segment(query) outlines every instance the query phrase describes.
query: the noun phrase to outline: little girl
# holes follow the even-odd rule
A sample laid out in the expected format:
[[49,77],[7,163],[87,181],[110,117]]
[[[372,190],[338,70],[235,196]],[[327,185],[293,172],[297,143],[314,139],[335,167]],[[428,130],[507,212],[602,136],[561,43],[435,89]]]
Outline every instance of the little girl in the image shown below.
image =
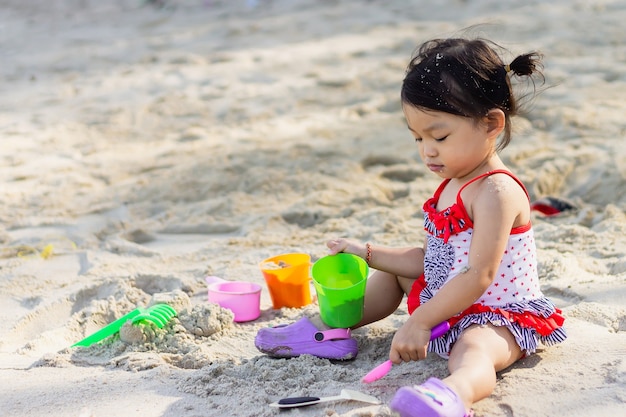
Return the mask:
[[[429,41],[422,45],[408,67],[401,91],[402,106],[409,130],[414,137],[422,160],[429,169],[444,180],[423,207],[427,237],[423,247],[391,248],[339,238],[328,241],[331,253],[346,252],[361,256],[377,271],[368,279],[363,319],[355,328],[377,321],[393,313],[407,293],[409,317],[393,337],[389,357],[395,363],[425,359],[427,349],[448,358],[449,376],[442,380],[431,378],[420,385],[398,389],[390,407],[402,416],[428,417],[433,416],[459,417],[469,415],[473,403],[490,395],[496,385],[496,374],[537,349],[538,341],[548,345],[563,341],[566,337],[560,312],[542,293],[538,281],[536,249],[531,226],[529,196],[523,184],[504,164],[497,153],[509,144],[511,132],[510,119],[519,111],[509,77],[540,75],[540,55],[534,52],[519,56],[506,66],[496,52],[495,44],[481,39],[446,39]],[[447,333],[429,343],[430,329],[446,319],[452,326]]]

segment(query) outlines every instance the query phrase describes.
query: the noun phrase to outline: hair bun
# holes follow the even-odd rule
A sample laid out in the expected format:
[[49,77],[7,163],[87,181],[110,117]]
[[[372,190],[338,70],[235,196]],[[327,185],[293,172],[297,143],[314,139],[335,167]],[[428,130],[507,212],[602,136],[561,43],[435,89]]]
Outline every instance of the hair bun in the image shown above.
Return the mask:
[[512,71],[515,75],[520,76],[530,76],[540,68],[541,68],[541,63],[542,55],[537,52],[533,52],[517,56],[509,65],[505,66],[506,72]]

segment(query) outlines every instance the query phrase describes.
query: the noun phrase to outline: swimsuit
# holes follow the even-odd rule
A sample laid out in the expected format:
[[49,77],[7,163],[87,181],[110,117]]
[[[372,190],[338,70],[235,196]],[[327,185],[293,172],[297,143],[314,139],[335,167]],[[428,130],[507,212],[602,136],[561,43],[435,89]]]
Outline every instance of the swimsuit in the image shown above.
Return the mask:
[[[526,224],[512,229],[496,275],[492,283],[475,303],[449,320],[451,328],[446,334],[430,342],[428,349],[446,358],[453,344],[464,330],[473,325],[483,325],[506,326],[524,353],[529,354],[535,352],[539,342],[549,345],[561,342],[567,337],[562,325],[564,318],[551,301],[544,296],[540,288],[537,270],[536,247],[530,221]],[[494,170],[474,178],[463,186],[457,194],[455,204],[441,211],[436,210],[438,200],[449,179],[443,181],[433,196],[423,205],[427,243],[424,261],[424,274],[415,281],[408,297],[408,310],[410,314],[420,305],[430,300],[444,284],[468,269],[468,256],[473,230],[473,221],[468,216],[461,197],[461,192],[471,183],[494,174],[502,173],[510,176],[528,193],[521,181],[508,171]]]

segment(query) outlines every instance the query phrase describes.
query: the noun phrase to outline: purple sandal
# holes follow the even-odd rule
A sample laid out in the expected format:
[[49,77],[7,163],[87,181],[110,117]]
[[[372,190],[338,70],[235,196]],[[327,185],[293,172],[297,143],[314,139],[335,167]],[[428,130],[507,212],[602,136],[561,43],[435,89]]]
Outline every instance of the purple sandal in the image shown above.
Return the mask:
[[436,378],[430,378],[425,382],[418,386],[400,388],[396,393],[391,403],[391,409],[399,413],[401,417],[472,417],[474,412],[467,413],[463,403],[456,393],[452,390],[440,380]]
[[305,317],[292,324],[260,329],[255,338],[255,345],[258,350],[272,357],[289,358],[307,354],[322,358],[337,360],[350,360],[356,358],[358,351],[357,342],[350,334],[350,329],[333,329],[321,331],[306,317]]

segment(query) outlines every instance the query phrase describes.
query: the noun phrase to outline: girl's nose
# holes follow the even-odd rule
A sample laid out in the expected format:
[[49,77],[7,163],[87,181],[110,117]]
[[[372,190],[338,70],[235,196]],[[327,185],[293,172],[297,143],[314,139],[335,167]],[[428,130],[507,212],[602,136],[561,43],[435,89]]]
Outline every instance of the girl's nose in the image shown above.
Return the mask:
[[429,157],[433,157],[437,155],[437,152],[436,147],[432,146],[428,144],[424,144],[423,147],[423,152],[425,156]]

